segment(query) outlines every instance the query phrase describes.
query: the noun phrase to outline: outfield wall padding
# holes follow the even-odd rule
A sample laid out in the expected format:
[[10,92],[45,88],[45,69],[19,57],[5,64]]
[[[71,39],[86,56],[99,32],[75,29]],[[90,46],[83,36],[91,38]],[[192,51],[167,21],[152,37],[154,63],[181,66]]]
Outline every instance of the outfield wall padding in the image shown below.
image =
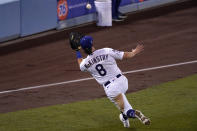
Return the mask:
[[0,0],[0,42],[12,39],[19,37],[20,33],[20,1],[18,0]]
[[[0,0],[0,44],[4,41],[15,39],[15,38],[27,36],[54,29],[58,30],[67,28],[90,22],[96,21],[97,19],[96,15],[96,11],[94,3],[94,0],[40,0]],[[121,12],[125,13],[137,11],[162,5],[168,3],[174,2],[180,0],[122,0],[120,10]],[[61,9],[61,13],[65,13],[66,15],[64,19],[60,19],[58,14],[59,8],[58,7],[60,1],[63,1],[67,4]],[[89,1],[92,6],[91,10],[86,9],[86,5],[88,1]]]
[[55,0],[20,0],[21,4],[21,36],[25,36],[34,34],[53,29],[57,27],[57,1]]

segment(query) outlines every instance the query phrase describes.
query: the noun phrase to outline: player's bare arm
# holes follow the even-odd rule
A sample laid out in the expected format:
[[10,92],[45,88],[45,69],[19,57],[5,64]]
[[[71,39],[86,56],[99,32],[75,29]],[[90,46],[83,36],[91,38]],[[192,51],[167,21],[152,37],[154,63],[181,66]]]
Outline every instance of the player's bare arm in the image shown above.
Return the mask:
[[82,63],[83,58],[78,58],[77,61],[80,67],[81,61]]
[[131,52],[124,52],[123,58],[131,58],[138,54],[144,50],[144,46],[140,44],[138,45],[137,46],[134,50],[133,48]]

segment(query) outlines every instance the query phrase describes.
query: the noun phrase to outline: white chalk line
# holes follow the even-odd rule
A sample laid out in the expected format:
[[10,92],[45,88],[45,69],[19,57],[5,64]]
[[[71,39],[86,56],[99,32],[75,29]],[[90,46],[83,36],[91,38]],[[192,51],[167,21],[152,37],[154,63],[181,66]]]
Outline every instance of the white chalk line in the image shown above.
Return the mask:
[[[17,89],[12,90],[2,91],[0,93],[1,94],[16,92],[28,90],[40,88],[49,87],[53,86],[62,85],[66,84],[79,82],[83,81],[92,80],[93,78],[94,77],[90,77],[86,78],[74,80],[67,81],[55,83],[42,85],[29,87]],[[128,74],[135,73],[139,72],[148,71],[159,69],[167,68],[172,67],[184,65],[197,63],[197,60],[193,60],[195,61],[191,61],[179,63],[166,65],[154,67],[147,68],[135,70],[131,71],[123,72],[123,74]]]

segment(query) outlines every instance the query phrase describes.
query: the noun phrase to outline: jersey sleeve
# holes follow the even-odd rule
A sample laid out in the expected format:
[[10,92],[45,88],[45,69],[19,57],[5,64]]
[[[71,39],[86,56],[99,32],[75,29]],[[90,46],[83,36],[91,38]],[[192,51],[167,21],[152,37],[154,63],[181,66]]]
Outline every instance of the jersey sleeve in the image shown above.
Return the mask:
[[106,48],[109,55],[110,55],[116,59],[122,60],[123,58],[124,52],[122,51],[115,50],[111,48]]
[[83,71],[87,71],[85,65],[84,67],[85,63],[85,60],[83,59],[80,65],[80,70]]

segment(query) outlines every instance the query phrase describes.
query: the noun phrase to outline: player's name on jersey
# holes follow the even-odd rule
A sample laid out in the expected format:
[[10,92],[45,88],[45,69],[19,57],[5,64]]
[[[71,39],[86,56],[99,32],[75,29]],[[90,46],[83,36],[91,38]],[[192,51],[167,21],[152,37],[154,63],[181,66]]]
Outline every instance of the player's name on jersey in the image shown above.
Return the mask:
[[97,63],[101,61],[107,60],[108,58],[108,54],[105,54],[101,55],[94,57],[91,59],[86,63],[85,64],[84,66],[87,68],[88,68]]

